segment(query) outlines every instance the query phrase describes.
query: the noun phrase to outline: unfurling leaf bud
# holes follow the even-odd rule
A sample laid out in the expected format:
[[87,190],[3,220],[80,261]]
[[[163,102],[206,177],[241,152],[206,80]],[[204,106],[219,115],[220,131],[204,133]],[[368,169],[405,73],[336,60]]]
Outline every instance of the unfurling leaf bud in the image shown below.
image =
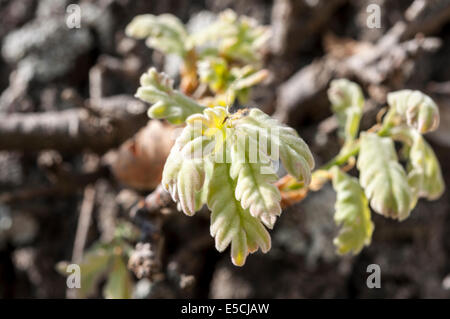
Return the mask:
[[358,133],[360,121],[364,104],[364,97],[361,89],[359,85],[346,79],[338,79],[332,81],[328,92],[328,97],[332,104],[332,109],[336,116],[337,117],[341,135],[345,137],[346,141],[352,141]]
[[389,106],[395,109],[396,113],[404,118],[409,126],[415,129],[422,134],[433,131],[439,126],[439,111],[437,106],[433,100],[430,97],[419,91],[407,90],[402,90],[394,92],[388,94],[387,99]]
[[135,96],[142,100],[153,104],[148,111],[149,117],[157,119],[165,119],[174,124],[180,124],[184,122],[187,117],[193,114],[202,112],[204,107],[198,104],[192,99],[173,88],[173,81],[164,73],[158,73],[155,68],[150,68],[147,73],[142,75],[140,81],[141,86],[139,88]]

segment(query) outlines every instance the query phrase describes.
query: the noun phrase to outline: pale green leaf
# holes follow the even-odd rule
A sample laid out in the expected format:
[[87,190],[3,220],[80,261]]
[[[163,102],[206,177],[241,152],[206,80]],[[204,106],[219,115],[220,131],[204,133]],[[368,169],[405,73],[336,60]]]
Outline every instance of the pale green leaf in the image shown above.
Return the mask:
[[[244,135],[236,136],[236,141],[231,150],[231,163],[230,176],[236,180],[235,198],[240,201],[241,205],[244,209],[248,208],[252,216],[259,218],[268,228],[273,228],[277,216],[281,214],[280,202],[281,198],[280,192],[277,187],[273,184],[278,178],[271,164],[270,159],[265,154],[259,153],[257,149],[258,143],[256,140]],[[253,153],[252,146],[254,147]]]
[[328,92],[328,96],[332,104],[332,109],[338,120],[340,134],[345,137],[346,141],[350,141],[354,139],[358,133],[360,121],[364,104],[364,97],[361,89],[359,85],[346,79],[338,79],[331,82]]
[[95,293],[95,291],[100,280],[103,278],[110,267],[112,261],[111,254],[111,249],[104,245],[98,244],[92,247],[86,252],[80,265],[80,272],[81,276],[80,281],[81,286],[77,293],[80,298],[85,298],[90,296]]
[[409,126],[415,129],[421,134],[433,131],[439,126],[439,110],[436,104],[430,97],[419,91],[407,90],[401,90],[399,91],[389,93],[387,97],[388,104],[395,110],[397,114],[404,118]]
[[224,127],[226,117],[229,115],[225,107],[218,106],[204,109],[202,113],[195,114],[189,117],[186,121],[187,124],[192,126],[200,130],[201,135],[208,136],[215,136],[218,131],[222,130]]
[[204,107],[198,104],[192,99],[173,88],[173,81],[164,73],[158,73],[155,68],[150,68],[148,72],[142,75],[140,81],[140,85],[135,96],[142,100],[153,104],[148,111],[149,117],[159,119],[165,119],[174,124],[179,124],[184,122],[189,115],[200,113],[204,110]]
[[260,83],[266,79],[269,75],[268,71],[264,69],[257,71],[251,66],[247,66],[242,68],[235,68],[232,70],[234,81],[231,85],[232,89],[238,92],[252,87]]
[[261,61],[262,57],[262,48],[267,42],[270,36],[270,30],[268,27],[259,25],[256,20],[246,16],[238,16],[231,10],[226,10],[219,15],[219,17],[216,22],[210,25],[206,28],[191,35],[191,39],[194,44],[203,48],[204,54],[212,54],[226,57],[228,59],[240,61],[247,63],[252,63]]
[[445,190],[445,186],[439,162],[433,150],[420,133],[412,129],[404,127],[394,127],[391,133],[394,139],[402,141],[407,147],[406,157],[408,158],[408,180],[413,192],[416,197],[423,197],[432,200],[439,198]]
[[211,224],[210,231],[215,240],[216,249],[219,251],[225,250],[231,242],[231,255],[233,263],[238,266],[244,265],[246,258],[248,254],[254,252],[259,248],[264,252],[270,251],[271,242],[269,234],[263,225],[257,218],[253,217],[247,209],[243,209],[239,201],[235,198],[234,191],[236,187],[236,182],[229,176],[230,164],[226,163],[214,163],[214,167],[210,183],[207,204],[211,212]]
[[445,186],[440,166],[435,154],[431,147],[421,135],[417,134],[413,144],[410,150],[410,162],[412,168],[408,174],[410,184],[417,193],[418,197],[425,197],[430,200],[438,199],[443,193],[445,189]]
[[198,68],[199,78],[202,83],[208,84],[209,88],[214,92],[222,92],[226,90],[232,80],[231,74],[230,74],[227,61],[223,58],[214,56],[206,58],[197,63]]
[[[268,227],[272,227],[281,211],[280,205],[281,197],[279,190],[273,183],[278,179],[271,160],[280,158],[289,170],[309,183],[311,168],[315,165],[312,156],[307,146],[294,130],[280,124],[258,110],[242,110],[231,114],[227,109],[218,106],[204,109],[203,113],[193,114],[186,119],[186,126],[176,141],[164,168],[162,184],[170,193],[179,206],[186,214],[191,215],[206,202],[211,212],[211,233],[215,238],[217,250],[222,251],[231,243],[231,252],[234,265],[243,265],[248,254],[260,248],[265,252],[270,248],[270,237],[263,223]],[[270,146],[261,143],[263,139],[273,141]]]
[[197,157],[193,157],[191,153],[185,150],[193,148],[190,146],[197,139],[194,127],[187,125],[177,139],[166,161],[163,172],[162,181],[162,186],[170,193],[173,200],[179,203],[182,211],[189,216],[193,215],[202,205],[201,195],[203,186],[205,179],[205,160],[201,156]]
[[213,56],[215,57],[208,57],[198,62],[198,69],[200,81],[208,85],[211,91],[217,94],[223,94],[226,96],[228,105],[232,104],[237,96],[241,103],[245,103],[250,88],[260,83],[268,77],[268,70],[260,70],[250,65],[246,65],[242,67],[230,67],[224,58]]
[[267,141],[267,151],[269,156],[275,161],[281,160],[288,173],[308,185],[311,179],[311,171],[314,167],[314,159],[306,143],[300,138],[295,130],[289,127],[282,125],[277,121],[258,109],[252,108],[248,115],[243,117],[235,123],[236,129],[254,137]]
[[122,256],[118,255],[114,257],[113,265],[108,277],[108,279],[105,286],[103,290],[104,297],[108,299],[128,299],[132,297],[132,288],[133,288],[130,274],[124,261]]
[[370,244],[374,226],[371,220],[371,215],[366,196],[357,179],[348,175],[335,166],[331,171],[333,178],[333,187],[337,194],[334,219],[337,225],[343,225],[338,235],[333,241],[336,246],[339,254],[345,254],[351,252],[355,255],[359,253],[363,247]]
[[189,48],[190,50],[187,32],[181,21],[176,17],[170,14],[164,14],[157,16],[149,14],[144,14],[135,17],[126,28],[125,32],[127,36],[133,37],[139,39],[143,39],[147,38],[146,44],[150,47],[161,51],[166,54],[176,54],[182,57],[184,57]]
[[198,203],[199,198],[197,196],[198,193],[201,192],[205,179],[204,162],[202,159],[197,159],[191,160],[185,159],[182,163],[178,176],[177,181],[177,192],[180,204],[182,209],[184,213],[190,216],[194,214],[198,208],[199,204]]
[[360,172],[360,182],[364,189],[366,196],[370,199],[370,204],[374,211],[383,215],[394,219],[403,220],[409,216],[413,203],[413,197],[408,182],[406,174],[402,166],[399,164],[392,139],[387,137],[380,137],[376,134],[372,133],[365,133],[361,135],[360,150],[357,165]]
[[181,155],[182,151],[186,144],[194,138],[192,130],[187,125],[183,130],[177,138],[171,150],[167,159],[163,170],[162,179],[161,183],[164,188],[171,193],[173,199],[178,198],[176,195],[176,183],[178,175],[183,159]]
[[173,200],[177,202],[181,210],[186,214],[190,216],[200,209],[203,203],[205,203],[208,190],[207,178],[210,162],[215,151],[222,148],[224,141],[223,133],[220,128],[226,115],[226,109],[221,107],[205,109],[203,114],[196,114],[189,117],[186,121],[186,126],[176,140],[166,161],[162,178],[162,185],[171,195]]

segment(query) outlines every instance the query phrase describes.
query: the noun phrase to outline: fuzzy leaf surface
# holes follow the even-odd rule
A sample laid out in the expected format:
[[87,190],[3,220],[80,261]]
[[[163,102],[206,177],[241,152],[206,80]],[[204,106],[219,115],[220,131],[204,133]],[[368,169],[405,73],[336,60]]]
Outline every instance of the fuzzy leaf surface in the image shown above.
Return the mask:
[[198,157],[194,157],[189,150],[196,147],[191,144],[195,144],[199,137],[196,137],[194,127],[187,125],[177,139],[166,161],[163,172],[162,181],[162,185],[171,195],[172,199],[180,204],[180,208],[186,215],[191,216],[202,206],[201,195],[202,190],[205,180],[205,159]]
[[220,252],[224,250],[231,244],[231,256],[233,264],[240,266],[244,265],[246,259],[249,253],[252,253],[260,249],[264,252],[270,251],[271,243],[270,235],[260,221],[251,215],[248,209],[244,209],[235,197],[234,191],[236,187],[236,182],[229,176],[230,164],[226,163],[214,163],[213,173],[210,182],[207,204],[211,212],[211,222],[210,231],[215,240],[216,249]]
[[445,184],[439,162],[432,148],[426,141],[422,135],[412,128],[402,127],[397,127],[392,129],[391,133],[394,139],[401,141],[407,146],[407,152],[406,156],[408,160],[408,180],[414,195],[418,198],[423,196],[429,200],[434,200],[440,197],[443,193],[445,189]]
[[236,122],[236,129],[254,137],[256,136],[260,141],[263,140],[267,141],[267,152],[271,159],[275,161],[281,160],[288,173],[294,177],[308,185],[311,180],[311,171],[315,165],[313,157],[306,143],[300,138],[295,130],[289,127],[283,125],[260,110],[255,108],[250,110],[248,116],[243,117],[240,121]]
[[170,14],[163,14],[156,16],[151,14],[137,15],[127,26],[125,32],[127,36],[133,37],[139,39],[147,39],[146,44],[151,48],[157,49],[166,54],[175,54],[184,57],[189,48],[187,45],[187,40],[188,34],[182,22],[176,17]]
[[200,113],[204,110],[204,107],[200,105],[192,99],[173,88],[173,81],[164,73],[158,73],[155,68],[150,68],[148,72],[142,75],[140,81],[140,85],[135,96],[146,102],[154,104],[149,108],[148,113],[149,117],[157,119],[165,119],[174,124],[180,124],[184,122],[189,115]]
[[434,200],[440,197],[443,193],[445,189],[445,186],[441,170],[440,165],[432,148],[421,135],[417,134],[410,150],[410,157],[411,169],[408,174],[408,177],[410,184],[419,197],[424,197],[430,200]]
[[242,16],[238,17],[234,11],[230,10],[226,10],[219,15],[216,22],[204,29],[191,35],[192,42],[197,46],[207,47],[204,50],[205,54],[213,54],[217,56],[225,56],[227,59],[240,61],[246,63],[253,63],[258,62],[262,59],[261,49],[267,42],[270,36],[270,30],[268,27],[259,25],[256,20],[246,16]]
[[374,226],[371,220],[371,213],[369,207],[368,201],[357,179],[348,175],[335,166],[331,169],[333,186],[337,194],[334,219],[337,225],[342,226],[337,237],[333,241],[339,254],[346,254],[351,252],[355,255],[359,253],[365,246],[370,244]]
[[392,139],[388,137],[381,137],[373,133],[363,133],[361,137],[360,151],[357,163],[357,166],[360,172],[360,183],[363,187],[366,195],[370,199],[370,204],[374,211],[387,217],[400,220],[404,220],[409,216],[413,203],[413,197],[409,186],[407,177],[403,167],[399,164]]
[[[252,146],[257,146],[257,141],[245,136],[237,136],[237,140],[231,150],[231,162],[230,175],[236,182],[235,196],[241,203],[242,208],[246,209],[248,208],[252,216],[258,218],[269,228],[273,228],[277,216],[281,215],[281,208],[280,203],[281,197],[279,189],[274,184],[278,178],[273,168],[267,155],[259,153],[255,147],[255,157],[251,158],[250,154]],[[265,156],[265,159],[260,158]]]
[[340,134],[344,136],[346,141],[350,141],[354,139],[358,132],[364,104],[364,97],[361,89],[359,85],[346,79],[338,79],[332,81],[328,93],[328,97],[332,104],[332,109],[338,120]]
[[439,110],[436,104],[430,97],[419,91],[407,90],[401,90],[399,91],[389,93],[387,97],[388,104],[395,110],[397,114],[404,118],[409,126],[415,129],[422,134],[435,130],[439,125],[440,118],[439,115]]

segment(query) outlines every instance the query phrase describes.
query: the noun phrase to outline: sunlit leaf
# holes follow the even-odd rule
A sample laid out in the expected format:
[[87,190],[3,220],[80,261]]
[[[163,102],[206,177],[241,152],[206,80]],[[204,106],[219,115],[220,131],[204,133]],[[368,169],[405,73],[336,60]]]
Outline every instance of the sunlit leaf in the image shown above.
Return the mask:
[[195,159],[191,160],[183,160],[178,176],[177,181],[177,191],[180,204],[182,209],[184,213],[191,216],[200,208],[201,203],[198,202],[199,198],[197,196],[198,193],[201,192],[204,182],[205,178],[204,161],[201,159]]
[[149,117],[157,119],[165,119],[174,124],[179,124],[184,122],[189,115],[203,112],[204,107],[198,104],[192,99],[173,88],[173,82],[166,74],[157,72],[155,68],[150,68],[148,72],[142,75],[140,81],[141,86],[137,89],[136,97],[142,100],[153,104],[148,111]]
[[406,120],[407,124],[415,129],[420,133],[426,133],[435,130],[439,125],[439,110],[437,106],[431,98],[420,91],[406,90],[401,90],[395,92],[389,93],[387,97],[388,104],[401,116]]
[[251,136],[258,136],[258,138],[267,141],[267,151],[269,156],[276,161],[280,158],[288,173],[308,185],[311,179],[311,171],[314,167],[314,159],[306,143],[300,138],[295,130],[289,127],[282,125],[277,121],[258,109],[254,108],[250,110],[248,115],[236,122],[236,128],[241,131],[245,132]]
[[246,89],[250,88],[260,83],[266,79],[269,75],[268,71],[263,69],[258,71],[254,68],[250,66],[247,66],[242,68],[234,68],[230,71],[233,75],[233,81],[231,84],[231,88],[236,91],[239,92]]
[[190,216],[194,214],[201,206],[201,199],[198,195],[202,190],[205,179],[204,159],[200,155],[199,157],[187,156],[186,149],[190,149],[190,144],[195,141],[194,127],[187,125],[177,139],[166,161],[165,166],[163,171],[162,182],[163,187],[171,194],[173,200],[180,203],[180,207],[184,213]]
[[161,51],[166,54],[176,54],[183,57],[190,48],[189,45],[187,32],[181,21],[176,17],[170,14],[164,14],[157,16],[149,14],[137,15],[127,26],[125,31],[128,36],[140,39],[147,39],[146,44],[150,47]]
[[[281,196],[277,187],[273,184],[278,178],[274,170],[271,165],[270,159],[264,154],[258,153],[257,146],[257,141],[245,136],[237,136],[237,140],[231,150],[231,167],[230,174],[233,179],[236,179],[236,187],[235,194],[237,200],[241,201],[241,205],[244,209],[248,208],[252,216],[259,218],[267,227],[272,228],[277,218],[281,213],[281,209],[280,204]],[[254,147],[254,152],[251,152],[251,143]],[[255,155],[252,158],[251,154]]]
[[364,97],[361,89],[359,85],[346,79],[338,79],[331,82],[328,92],[328,96],[332,104],[332,109],[338,120],[341,135],[345,137],[346,141],[350,141],[354,139],[358,133],[360,121],[364,104]]
[[[272,160],[281,159],[288,169],[306,182],[310,180],[311,169],[315,164],[308,147],[294,130],[280,124],[261,111],[244,109],[232,114],[223,107],[216,106],[204,109],[203,113],[193,114],[186,119],[186,126],[177,139],[164,168],[162,184],[171,193],[172,197],[186,214],[191,215],[206,202],[211,211],[211,234],[216,238],[216,248],[222,252],[231,242],[232,260],[237,265],[243,265],[249,252],[254,252],[260,247],[265,253],[270,247],[270,237],[263,224],[271,229],[281,211],[280,205],[281,197],[279,190],[274,184],[277,178]],[[274,141],[269,147],[264,141]]]
[[[198,70],[201,82],[207,84],[211,91],[215,93],[215,97],[212,100],[211,105],[232,105],[236,97],[238,98],[240,103],[245,103],[248,97],[249,89],[254,86],[260,83],[268,77],[268,70],[260,70],[250,65],[246,65],[242,67],[230,67],[225,59],[220,57],[209,57],[198,62]],[[224,103],[220,102],[224,99]]]
[[342,225],[338,235],[333,241],[336,246],[339,254],[345,254],[351,252],[356,255],[361,251],[363,247],[370,244],[374,226],[371,220],[371,215],[366,196],[357,179],[348,175],[335,166],[331,171],[333,176],[333,186],[337,194],[334,219],[337,225]]
[[358,159],[357,166],[360,172],[360,182],[364,189],[366,196],[369,198],[371,207],[374,211],[383,215],[394,219],[403,220],[409,216],[413,203],[413,197],[409,186],[407,177],[403,167],[399,164],[392,139],[388,137],[380,137],[376,134],[372,133],[362,133],[361,138],[360,151]]
[[243,209],[240,203],[235,197],[234,191],[236,187],[236,182],[229,176],[230,164],[226,163],[214,163],[214,169],[210,183],[207,204],[211,212],[211,224],[210,231],[215,240],[216,249],[223,252],[231,242],[231,255],[233,263],[238,266],[244,265],[247,255],[261,248],[264,253],[270,250],[271,243],[270,236],[265,228],[259,220],[251,215],[248,209]]
[[423,136],[416,131],[412,129],[404,127],[395,127],[391,133],[394,138],[405,143],[406,149],[406,156],[408,160],[408,180],[414,195],[418,197],[424,197],[430,200],[433,200],[439,198],[445,190],[445,186],[439,162],[432,148],[425,140]]
[[223,58],[217,57],[211,57],[203,60],[198,63],[198,69],[200,81],[204,83],[208,84],[209,88],[214,92],[222,92],[227,89],[227,88],[232,81],[232,77],[229,70],[227,61]]
[[192,42],[196,45],[203,47],[206,54],[212,54],[226,57],[228,59],[240,61],[247,63],[252,63],[260,61],[262,57],[261,50],[266,43],[270,36],[270,28],[259,25],[257,21],[247,16],[238,16],[231,10],[226,10],[220,14],[216,22],[210,25],[206,28],[191,35]]
[[443,194],[445,187],[440,166],[435,154],[433,150],[421,135],[417,134],[413,144],[410,150],[410,159],[412,170],[408,173],[408,177],[410,184],[417,193],[419,197],[425,197],[430,200],[438,199]]

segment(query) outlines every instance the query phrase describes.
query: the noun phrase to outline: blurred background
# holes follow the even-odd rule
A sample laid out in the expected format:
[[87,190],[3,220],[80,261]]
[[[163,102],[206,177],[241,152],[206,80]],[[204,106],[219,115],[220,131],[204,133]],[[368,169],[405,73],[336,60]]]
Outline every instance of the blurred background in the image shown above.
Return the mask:
[[[367,98],[361,129],[372,127],[389,91],[407,88],[420,90],[431,96],[440,107],[441,128],[427,136],[441,163],[446,185],[450,185],[450,1],[444,0],[229,0],[101,0],[97,1],[31,0],[0,0],[0,298],[72,298],[77,296],[66,286],[65,262],[83,263],[84,276],[82,281],[84,297],[182,298],[189,297],[234,298],[450,298],[450,220],[448,191],[434,203],[421,200],[409,219],[401,223],[372,214],[375,230],[371,245],[356,256],[337,256],[332,241],[338,230],[333,221],[335,195],[330,185],[284,211],[271,235],[273,247],[269,253],[250,255],[244,268],[231,265],[228,252],[219,254],[210,235],[208,211],[204,211],[190,218],[177,211],[160,191],[145,199],[159,184],[163,164],[172,144],[172,127],[162,122],[148,120],[146,113],[148,106],[133,97],[139,84],[139,76],[151,66],[176,78],[178,70],[171,59],[124,35],[125,26],[138,14],[172,13],[189,25],[197,24],[228,8],[257,19],[261,24],[272,26],[272,37],[265,53],[265,67],[272,73],[266,82],[253,89],[249,105],[258,107],[296,129],[311,147],[318,165],[327,161],[339,151],[339,142],[326,93],[330,80],[345,77],[360,83]],[[367,289],[368,264],[379,264],[381,269],[381,289]],[[81,8],[81,28],[68,28],[66,8],[74,2]],[[377,4],[381,10],[380,28],[368,25],[370,4]]]

